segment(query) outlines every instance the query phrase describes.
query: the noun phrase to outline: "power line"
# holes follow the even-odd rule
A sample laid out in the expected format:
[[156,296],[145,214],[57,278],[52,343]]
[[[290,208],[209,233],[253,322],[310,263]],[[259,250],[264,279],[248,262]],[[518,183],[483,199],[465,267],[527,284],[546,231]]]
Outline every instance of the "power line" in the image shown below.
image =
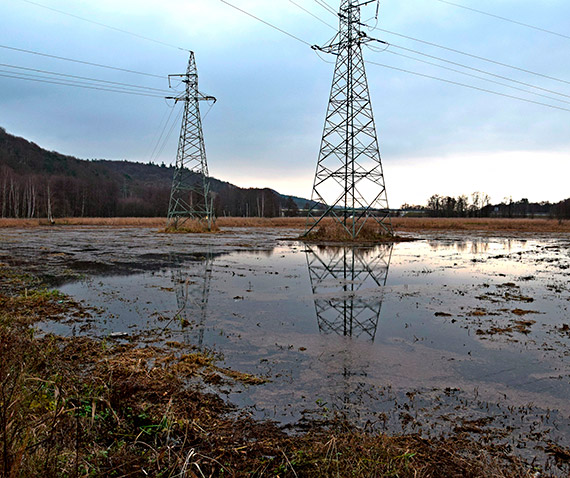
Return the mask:
[[82,88],[103,91],[127,94],[155,98],[163,98],[163,96],[138,91],[100,87],[87,84],[66,82],[64,81],[56,81],[52,79],[45,79],[45,77],[35,77],[31,75],[25,76],[13,74],[0,74],[1,77],[17,79],[37,82]]
[[95,63],[85,61],[71,58],[53,55],[36,51],[13,47],[5,45],[0,45],[0,48],[21,52],[29,54],[51,58],[59,60],[65,61],[108,69],[118,71],[141,75],[151,77],[159,78],[164,80],[165,76],[147,73],[128,69]]
[[494,77],[532,88],[561,96],[570,98],[570,95],[562,93],[556,91],[531,84],[493,73],[488,71],[473,67],[467,65],[424,53],[419,51],[394,44],[376,40],[381,43],[386,44],[390,47],[392,47],[417,54],[426,57],[464,68],[470,70],[485,74]]
[[[155,135],[152,140],[145,156],[150,158],[151,162],[158,144],[159,143],[166,128],[166,124],[165,124],[161,131],[160,130],[160,135]],[[163,125],[164,121],[167,116],[166,122],[167,124],[173,112],[175,105],[170,106],[165,99],[165,104],[168,109],[164,111],[159,123],[158,124],[159,130],[162,124]],[[154,144],[154,148],[151,150],[153,144]]]
[[323,0],[314,0],[317,4],[336,17],[338,17],[338,15],[336,11],[328,4]]
[[[475,55],[465,52],[404,35],[394,32],[382,29],[376,26],[370,30],[377,30],[429,45],[474,58],[535,75],[568,84],[570,84],[570,81],[565,80],[518,67]],[[467,68],[514,82],[527,86],[545,91],[563,96],[568,96],[557,92],[522,82],[498,75],[493,74],[479,69],[473,68],[457,63],[446,60],[433,56],[427,55],[418,51],[409,49],[409,51]],[[335,16],[338,16],[324,0],[313,0]],[[335,28],[319,17],[306,10],[290,0],[294,4],[311,15],[315,17],[321,22],[332,28]],[[436,0],[442,2],[476,11],[479,13],[486,13],[480,11],[444,0]],[[538,28],[538,29],[565,37],[570,39],[570,36],[562,35],[551,31]],[[405,48],[391,44],[393,46],[404,49]],[[502,16],[498,18],[504,19]],[[363,24],[362,26],[368,26]]]
[[[570,109],[558,106],[540,102],[479,87],[442,78],[417,72],[375,62],[371,61],[366,61],[367,63],[406,73],[447,83],[495,95],[513,99],[558,110],[570,112]],[[374,29],[392,34],[441,48],[488,61],[494,63],[535,74],[549,78],[548,76],[524,70],[519,68],[504,64],[456,50],[431,43],[379,28]],[[220,0],[239,11],[305,44],[310,46],[309,43],[243,10],[230,4],[225,0]],[[570,83],[556,78],[550,78],[567,83]],[[555,94],[562,95],[562,94],[552,91]],[[320,4],[319,0],[314,1]]]
[[[316,19],[330,28],[336,32],[338,31],[338,28],[330,24],[321,18],[298,4],[292,0],[289,0],[292,4],[296,6],[300,9]],[[325,60],[317,49],[314,49],[315,52],[318,58],[322,61],[329,64],[334,64],[334,62],[332,62]]]
[[290,33],[289,33],[282,29],[242,9],[230,3],[225,0],[219,0],[223,3],[233,8],[250,17],[255,19],[264,24],[292,38],[308,46],[311,46],[311,44]]
[[[181,118],[183,110],[181,109],[171,125],[169,130],[166,136],[163,135],[167,128],[175,108],[175,106],[173,106],[168,117],[156,144],[151,155],[150,160],[151,162],[157,160],[162,154],[174,130],[174,128]],[[205,114],[202,116],[201,120],[204,121],[209,114],[215,104],[213,102],[209,107]],[[160,144],[162,139],[163,139],[162,144]]]
[[34,5],[57,13],[71,17],[118,32],[130,35],[134,37],[173,48],[187,52],[191,51],[190,50],[165,42],[148,37],[126,30],[115,27],[99,22],[88,19],[77,15],[42,4],[34,1],[28,0],[20,0],[26,3]]
[[[151,154],[150,159],[151,162],[158,159],[161,155],[173,132],[175,126],[181,118],[183,111],[181,110],[175,118],[166,136],[163,135],[168,127],[170,120],[175,109],[176,104],[171,107],[170,112],[154,148]],[[212,109],[215,103],[211,103],[209,107],[205,114],[202,116],[201,120],[204,121]]]
[[564,38],[570,39],[570,36],[554,31],[526,23],[515,20],[502,16],[487,12],[463,5],[449,1],[445,0],[436,0],[436,1],[457,7],[484,15],[498,19],[511,23],[526,27],[532,29],[550,34]]
[[543,106],[554,109],[570,112],[570,109],[558,106],[540,102],[494,91],[450,80],[445,79],[438,77],[417,72],[375,62],[367,60],[364,62],[371,64],[394,70],[411,74],[422,77],[436,80],[451,84],[492,94],[522,101],[529,103]]
[[565,80],[518,67],[497,61],[465,52],[455,49],[419,39],[387,30],[377,27],[374,29],[380,31],[390,34],[425,44],[449,51],[498,65],[520,71],[563,83],[570,84],[570,81]]
[[336,31],[338,27],[335,27],[330,24],[313,13],[303,7],[292,0],[289,0],[290,2],[291,3],[311,16],[332,29]]
[[203,123],[204,121],[207,117],[211,111],[215,104],[216,103],[211,103],[209,106],[209,107],[205,114],[204,114],[201,119]]
[[[434,63],[394,52],[387,49],[388,47],[392,47],[415,53],[427,57],[458,66],[474,71],[515,83],[535,89],[570,98],[570,95],[534,85],[493,73],[439,57],[431,55],[412,49],[391,43],[387,43],[377,40],[378,42],[386,44],[386,49],[382,50],[392,54],[400,56],[461,74],[493,83],[509,88],[561,102],[567,103],[567,101],[513,86],[479,76],[471,74],[458,70]],[[292,0],[288,1],[326,25],[335,30],[337,29],[324,20],[296,3]],[[368,45],[371,50],[376,51],[369,45]]]
[[[570,101],[559,98],[557,98],[514,86],[494,80],[455,69],[417,58],[388,50],[382,50],[388,53],[399,56],[433,66],[450,71],[467,76],[500,85],[505,87],[552,100],[570,104]],[[369,46],[372,51],[376,50]],[[569,97],[570,95],[563,95]]]
[[162,144],[156,154],[155,159],[158,159],[162,154],[173,132],[176,125],[178,124],[182,117],[184,112],[183,108],[180,108],[180,110],[174,121],[173,121],[171,126],[162,143]]
[[42,75],[37,75],[26,73],[19,73],[8,70],[4,70],[0,69],[0,72],[5,74],[2,76],[17,79],[31,80],[66,86],[81,87],[91,89],[121,93],[138,94],[142,96],[158,97],[160,98],[164,96],[154,94],[150,92],[146,92],[129,88],[107,86],[94,84],[89,82],[77,81],[47,77]]
[[152,152],[150,156],[150,161],[155,161],[153,160],[159,156],[157,155],[155,156],[157,149],[161,143],[162,140],[165,132],[168,126],[173,113],[175,109],[175,105],[170,108],[170,112],[168,116],[156,143]]
[[146,86],[135,85],[126,83],[118,82],[111,81],[88,77],[66,74],[50,71],[38,69],[30,68],[7,64],[0,63],[0,67],[5,67],[9,68],[22,70],[45,74],[77,79],[90,81],[113,85],[122,86],[144,90],[166,93],[166,90],[162,89],[154,88]]
[[[569,95],[552,90],[527,83],[504,76],[449,60],[391,43],[386,43],[379,40],[375,40],[386,45],[386,49],[389,47],[393,47],[451,64],[497,78],[515,83],[535,89],[570,98]],[[557,101],[565,102],[567,101],[556,98],[509,85],[482,77],[457,70],[409,56],[396,53],[388,50],[389,53],[424,63],[475,78],[501,85],[510,88],[550,99]],[[292,0],[290,2],[332,29],[336,30],[336,27],[334,27],[316,15],[302,7]]]

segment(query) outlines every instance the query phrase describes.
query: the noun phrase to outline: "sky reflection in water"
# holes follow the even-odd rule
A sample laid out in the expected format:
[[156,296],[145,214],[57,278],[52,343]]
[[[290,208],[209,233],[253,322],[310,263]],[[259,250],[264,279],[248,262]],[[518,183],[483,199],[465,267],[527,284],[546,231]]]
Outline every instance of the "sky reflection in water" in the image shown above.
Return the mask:
[[[204,248],[201,261],[183,262],[173,252],[171,268],[132,276],[98,277],[63,287],[63,291],[105,309],[94,325],[93,332],[102,336],[114,332],[135,333],[145,329],[163,330],[165,339],[183,341],[223,354],[225,365],[271,379],[266,385],[226,390],[231,400],[252,410],[255,416],[291,423],[302,417],[328,416],[339,411],[354,421],[396,431],[420,431],[425,434],[449,429],[449,416],[476,418],[497,417],[496,426],[512,426],[521,432],[511,441],[528,443],[522,436],[537,428],[550,429],[550,438],[569,442],[570,390],[569,382],[568,337],[558,331],[569,322],[568,245],[565,241],[490,239],[463,241],[443,239],[365,248],[343,248],[282,244],[267,252],[213,253]],[[527,420],[505,411],[511,407],[525,407]],[[529,321],[518,330],[516,321]]]

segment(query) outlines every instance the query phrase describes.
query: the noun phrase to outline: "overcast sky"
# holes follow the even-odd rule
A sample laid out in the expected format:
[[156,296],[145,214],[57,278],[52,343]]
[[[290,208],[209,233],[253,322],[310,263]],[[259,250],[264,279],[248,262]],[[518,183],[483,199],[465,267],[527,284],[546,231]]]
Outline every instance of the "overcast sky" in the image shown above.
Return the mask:
[[[309,47],[245,15],[218,0],[38,0],[42,5],[173,45],[155,43],[49,10],[26,0],[0,0],[0,45],[40,52],[157,75],[163,78],[138,75],[53,59],[0,48],[2,64],[168,90],[167,74],[185,72],[189,53],[174,47],[195,50],[202,92],[219,98],[203,122],[210,175],[244,187],[271,187],[284,194],[310,197],[333,71],[332,57],[319,56]],[[403,202],[425,204],[431,194],[456,195],[483,191],[496,203],[506,198],[557,201],[570,196],[570,112],[525,102],[368,63],[367,70],[390,205],[398,208]],[[550,79],[465,56],[377,30],[367,33],[394,45],[384,52],[363,50],[367,60],[570,110],[570,39],[512,24],[435,0],[381,0],[378,27],[555,78]],[[150,98],[0,77],[0,125],[13,134],[27,138],[48,149],[85,159],[100,158],[172,164],[175,159],[180,122],[176,123],[159,156],[155,144],[173,105],[159,97]],[[570,36],[570,2],[566,0],[453,0],[464,5]],[[311,44],[325,44],[335,32],[288,0],[228,0]],[[395,55],[401,53],[455,69],[460,67],[402,50],[398,45],[504,77],[485,77],[552,98],[530,94]],[[336,27],[338,21],[314,0],[294,0],[299,5]],[[0,65],[0,75],[19,75],[24,71]],[[363,19],[374,16],[375,6],[363,10]],[[172,125],[180,112],[178,106],[170,117]],[[325,0],[336,9],[341,0]],[[461,70],[479,76],[486,76],[473,70]],[[202,104],[202,114],[208,112],[208,104]]]

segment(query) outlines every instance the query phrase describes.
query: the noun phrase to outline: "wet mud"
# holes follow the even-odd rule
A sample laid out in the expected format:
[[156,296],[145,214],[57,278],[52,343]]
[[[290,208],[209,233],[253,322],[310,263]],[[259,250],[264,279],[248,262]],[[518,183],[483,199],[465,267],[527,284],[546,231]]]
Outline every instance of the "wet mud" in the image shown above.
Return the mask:
[[203,385],[259,419],[271,419],[296,431],[315,421],[341,417],[365,429],[431,437],[464,433],[482,442],[498,445],[528,461],[539,463],[556,476],[568,476],[570,437],[570,234],[510,235],[443,233],[417,236],[418,241],[365,247],[325,247],[293,241],[299,230],[230,229],[214,235],[165,235],[153,229],[83,228],[11,230],[1,231],[0,261],[36,271],[62,291],[90,308],[90,317],[75,317],[46,325],[44,330],[68,336],[84,335],[137,344],[179,343],[205,350],[223,358],[223,367],[262,379],[254,383],[231,384],[214,376]]

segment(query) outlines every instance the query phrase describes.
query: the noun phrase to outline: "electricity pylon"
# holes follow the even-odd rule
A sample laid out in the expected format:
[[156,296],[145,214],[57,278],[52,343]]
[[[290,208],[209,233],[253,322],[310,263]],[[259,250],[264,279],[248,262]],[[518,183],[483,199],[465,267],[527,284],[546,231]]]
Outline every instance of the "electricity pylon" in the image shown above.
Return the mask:
[[339,14],[340,24],[339,31],[332,41],[324,47],[312,46],[317,50],[336,55],[336,64],[313,188],[311,207],[309,211],[305,235],[309,234],[326,217],[332,217],[352,239],[356,238],[366,223],[374,221],[380,234],[393,234],[381,160],[362,51],[362,45],[374,40],[361,31],[361,7],[377,0],[341,0]]
[[171,191],[167,221],[167,226],[178,228],[189,219],[195,219],[205,221],[209,230],[213,222],[213,206],[210,194],[210,186],[208,170],[199,104],[200,101],[216,101],[215,97],[202,95],[198,89],[198,75],[194,52],[190,52],[189,63],[185,74],[169,75],[169,84],[172,77],[180,77],[185,86],[185,91],[176,97],[167,97],[177,102],[184,101],[184,107],[181,130],[178,146],[176,162]]

